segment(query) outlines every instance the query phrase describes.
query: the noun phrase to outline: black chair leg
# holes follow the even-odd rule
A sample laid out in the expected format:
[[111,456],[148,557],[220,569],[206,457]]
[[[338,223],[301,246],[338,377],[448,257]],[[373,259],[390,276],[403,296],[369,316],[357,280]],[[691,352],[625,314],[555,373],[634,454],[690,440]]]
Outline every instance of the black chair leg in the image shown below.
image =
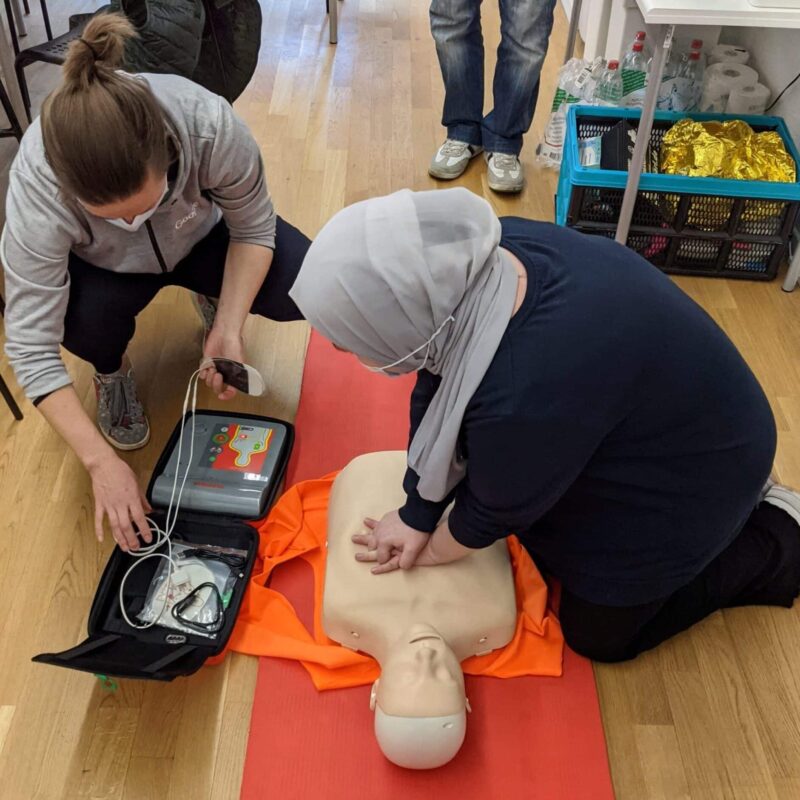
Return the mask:
[[53,37],[49,15],[46,3],[46,0],[40,0],[41,10],[45,28],[46,34],[48,41],[52,41],[54,37]]
[[23,4],[24,12],[27,15],[31,14],[30,13],[30,9],[28,0],[23,0]]
[[10,0],[4,0],[4,4],[6,13],[9,31],[15,56],[19,55],[19,45],[16,26]]
[[[8,119],[16,140],[21,141],[22,135],[22,130],[18,119],[9,98],[2,80],[0,80],[0,101]],[[4,303],[0,295],[0,316],[4,311]]]
[[29,123],[32,122],[31,111],[31,104],[30,97],[25,76],[25,67],[29,62],[18,59],[15,62],[15,69],[16,75],[27,117]]
[[23,419],[23,414],[19,406],[10,391],[2,376],[0,376],[0,395],[2,395],[13,415],[18,421]]

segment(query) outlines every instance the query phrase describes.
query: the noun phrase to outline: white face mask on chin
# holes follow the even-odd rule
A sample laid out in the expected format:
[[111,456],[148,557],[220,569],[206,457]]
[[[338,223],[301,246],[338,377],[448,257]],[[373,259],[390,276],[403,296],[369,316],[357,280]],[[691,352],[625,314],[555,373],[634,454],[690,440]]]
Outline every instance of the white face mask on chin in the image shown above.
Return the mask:
[[156,212],[167,193],[168,189],[168,184],[165,178],[164,188],[156,204],[146,211],[136,216],[130,223],[121,218],[105,218],[105,221],[114,226],[130,232],[135,232]]

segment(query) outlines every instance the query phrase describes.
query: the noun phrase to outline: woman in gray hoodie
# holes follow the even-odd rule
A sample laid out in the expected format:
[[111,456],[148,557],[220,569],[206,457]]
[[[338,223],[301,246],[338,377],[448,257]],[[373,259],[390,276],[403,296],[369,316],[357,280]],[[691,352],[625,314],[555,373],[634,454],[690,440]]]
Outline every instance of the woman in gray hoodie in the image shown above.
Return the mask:
[[[147,504],[132,470],[112,450],[141,448],[149,440],[149,425],[139,399],[126,349],[135,331],[135,318],[165,285],[180,285],[195,292],[206,330],[204,356],[243,360],[242,327],[250,311],[281,321],[303,318],[288,294],[310,242],[300,232],[276,216],[268,192],[257,142],[226,101],[184,78],[166,75],[129,75],[118,70],[125,43],[134,31],[124,16],[109,14],[96,17],[69,49],[61,84],[45,101],[42,112],[25,135],[10,172],[6,224],[0,244],[6,287],[6,350],[20,384],[48,420],[74,450],[91,475],[96,505],[96,533],[101,538],[106,515],[116,541],[124,548],[138,548],[132,523],[145,532]],[[59,353],[61,346],[94,365],[97,402],[97,428],[82,407]],[[224,399],[234,393],[212,369],[205,380]]]

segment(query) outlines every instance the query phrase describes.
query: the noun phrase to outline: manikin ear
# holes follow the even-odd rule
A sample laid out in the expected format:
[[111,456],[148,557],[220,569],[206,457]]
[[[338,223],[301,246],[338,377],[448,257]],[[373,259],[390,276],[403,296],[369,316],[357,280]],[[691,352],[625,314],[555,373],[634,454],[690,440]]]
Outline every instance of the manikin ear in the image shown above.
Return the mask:
[[468,697],[465,697],[465,705],[467,712],[471,713],[472,711],[471,705]]
[[377,703],[377,694],[379,683],[379,679],[373,683],[371,688],[370,699],[369,703],[371,711],[375,711]]

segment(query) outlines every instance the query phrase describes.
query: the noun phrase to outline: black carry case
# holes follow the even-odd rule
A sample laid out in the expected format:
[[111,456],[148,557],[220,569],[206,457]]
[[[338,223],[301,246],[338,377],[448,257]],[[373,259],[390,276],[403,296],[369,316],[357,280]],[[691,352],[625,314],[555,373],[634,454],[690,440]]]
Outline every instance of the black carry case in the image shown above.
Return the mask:
[[[173,542],[216,545],[246,550],[247,556],[225,612],[224,626],[212,638],[156,625],[144,630],[131,629],[120,613],[119,587],[125,573],[136,560],[116,546],[105,568],[93,601],[88,621],[88,638],[73,648],[59,653],[44,653],[34,657],[32,661],[108,676],[167,681],[196,672],[208,659],[222,652],[232,632],[256,558],[258,549],[258,531],[244,520],[223,515],[181,510],[171,538]],[[273,428],[283,428],[284,432],[278,464],[266,489],[265,515],[281,490],[294,438],[294,427],[285,421],[255,415],[197,410],[198,415],[223,418],[235,417]],[[125,608],[130,617],[138,614],[144,604],[151,581],[163,559],[151,558],[132,572],[125,585]],[[151,500],[154,481],[163,471],[180,434],[180,422],[176,427],[159,459],[148,487],[147,496]],[[156,509],[149,516],[163,529],[166,515],[164,510]],[[185,418],[189,428],[190,411]]]

